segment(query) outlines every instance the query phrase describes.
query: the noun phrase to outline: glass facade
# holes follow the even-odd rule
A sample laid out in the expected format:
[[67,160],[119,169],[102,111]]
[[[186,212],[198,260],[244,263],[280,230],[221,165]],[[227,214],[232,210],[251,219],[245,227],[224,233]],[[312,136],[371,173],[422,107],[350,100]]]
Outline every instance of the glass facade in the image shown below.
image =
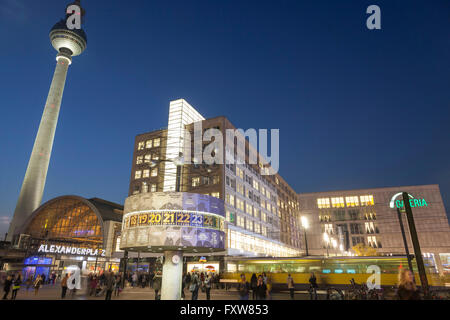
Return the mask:
[[34,217],[27,227],[25,233],[29,235],[34,239],[45,240],[50,240],[54,243],[69,243],[87,248],[99,248],[103,247],[103,242],[102,223],[91,207],[81,200],[68,197],[66,198],[57,199],[41,209]]

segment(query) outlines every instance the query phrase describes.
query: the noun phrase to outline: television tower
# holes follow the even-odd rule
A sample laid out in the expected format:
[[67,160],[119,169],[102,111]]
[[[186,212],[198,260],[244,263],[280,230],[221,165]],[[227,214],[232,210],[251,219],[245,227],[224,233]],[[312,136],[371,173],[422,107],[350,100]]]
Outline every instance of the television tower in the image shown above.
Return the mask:
[[[86,48],[87,44],[87,38],[85,33],[81,28],[70,30],[67,25],[67,21],[73,14],[77,14],[81,15],[81,22],[86,11],[81,7],[80,0],[75,1],[66,6],[66,18],[61,20],[53,26],[49,35],[52,45],[58,52],[56,59],[57,62],[50,88],[41,120],[20,192],[12,221],[9,228],[7,240],[15,242],[14,238],[32,212],[40,206],[42,200],[51,153],[64,89],[69,66],[72,62],[72,57],[80,55]],[[80,9],[79,13],[73,11],[68,14],[68,8],[72,5],[77,5]]]

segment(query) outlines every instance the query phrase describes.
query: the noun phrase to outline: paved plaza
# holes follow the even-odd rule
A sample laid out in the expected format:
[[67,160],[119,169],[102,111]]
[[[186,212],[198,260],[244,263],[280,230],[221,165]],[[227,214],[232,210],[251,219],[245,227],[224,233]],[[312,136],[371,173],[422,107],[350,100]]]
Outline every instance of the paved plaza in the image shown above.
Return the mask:
[[[27,292],[26,288],[22,287],[19,291],[17,296],[17,300],[61,300],[61,288],[58,283],[54,285],[44,285],[39,291],[36,296],[32,288]],[[155,294],[154,290],[148,287],[144,288],[133,287],[127,286],[120,294],[119,296],[112,296],[112,300],[155,300]],[[240,300],[236,289],[225,290],[219,289],[211,289],[211,300]],[[98,297],[90,296],[84,292],[78,292],[74,295],[68,290],[66,297],[66,300],[105,300],[105,295],[104,294]],[[289,293],[287,292],[278,292],[272,294],[272,300],[290,300]],[[309,294],[305,291],[297,291],[295,295],[295,300],[305,300],[309,299]],[[318,299],[321,300],[325,299],[326,291],[318,291]],[[199,293],[198,300],[206,300],[206,294],[200,290]],[[191,300],[191,294],[186,288],[185,292],[186,296],[186,300]]]

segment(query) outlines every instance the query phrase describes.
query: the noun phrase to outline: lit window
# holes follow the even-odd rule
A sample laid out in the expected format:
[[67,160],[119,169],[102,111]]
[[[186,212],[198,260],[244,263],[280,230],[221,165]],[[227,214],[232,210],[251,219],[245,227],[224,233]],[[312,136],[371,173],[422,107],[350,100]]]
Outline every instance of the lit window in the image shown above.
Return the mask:
[[220,193],[218,192],[214,192],[212,193],[211,194],[212,197],[220,198]]
[[235,205],[235,200],[234,195],[228,194],[227,193],[226,198],[227,203],[234,207]]
[[377,240],[375,236],[368,236],[368,242],[369,246],[374,247],[374,248],[378,247]]
[[332,234],[333,232],[333,225],[331,224],[326,224],[324,225],[325,229],[324,228],[325,232],[325,233]]
[[135,172],[135,179],[140,179],[142,176],[142,172],[143,171],[139,170]]
[[150,154],[146,154],[148,155],[145,155],[144,162],[146,163],[150,163],[151,159],[151,155]]
[[152,184],[151,187],[150,191],[152,192],[156,192],[157,190],[157,185],[156,184]]
[[143,178],[148,178],[150,174],[150,170],[148,169],[144,170],[143,171]]
[[320,198],[322,199],[317,199],[318,208],[320,209],[325,208],[330,208],[330,199],[328,198]]
[[252,205],[251,205],[248,203],[246,203],[246,213],[250,214],[251,216],[253,212],[253,208]]
[[362,206],[367,206],[374,205],[374,202],[373,195],[363,195],[365,196],[360,196],[361,207]]
[[331,198],[332,207],[335,208],[344,208],[345,206],[344,202],[344,198],[342,197],[334,197],[336,198]]
[[240,200],[242,199],[236,198],[236,208],[241,209],[239,210],[244,211],[244,201]]
[[218,184],[220,181],[220,177],[216,175],[217,176],[213,176],[213,184]]
[[375,229],[374,224],[373,222],[365,222],[365,225],[366,233],[374,233]]
[[351,197],[346,197],[346,201],[347,207],[352,207],[359,206],[359,201],[357,196],[349,196]]
[[264,222],[266,222],[266,213],[262,212],[261,215],[261,220]]
[[145,144],[145,142],[139,142],[138,145],[138,150],[144,150]]
[[237,184],[237,191],[243,195],[244,195],[244,186],[238,183]]
[[196,187],[200,185],[200,177],[196,177],[192,178],[192,187]]
[[152,160],[159,160],[159,155],[155,153],[152,155]]
[[239,169],[241,168],[236,167],[236,175],[242,179],[244,179],[244,174],[243,170]]
[[160,145],[160,138],[157,138],[153,140],[153,147],[159,147]]
[[158,174],[158,168],[154,168],[153,170],[152,168],[151,175],[152,177],[156,177]]
[[137,156],[136,164],[138,165],[143,163],[143,156]]
[[147,193],[148,191],[148,186],[147,182],[142,182],[142,191],[143,193]]
[[248,219],[246,219],[246,229],[252,231],[253,231],[253,221],[252,221]]
[[253,187],[257,190],[259,190],[259,183],[255,180],[253,180]]
[[260,224],[256,223],[254,225],[254,232],[257,233],[261,233],[261,229]]
[[152,140],[147,140],[146,143],[146,148],[148,149],[152,148]]

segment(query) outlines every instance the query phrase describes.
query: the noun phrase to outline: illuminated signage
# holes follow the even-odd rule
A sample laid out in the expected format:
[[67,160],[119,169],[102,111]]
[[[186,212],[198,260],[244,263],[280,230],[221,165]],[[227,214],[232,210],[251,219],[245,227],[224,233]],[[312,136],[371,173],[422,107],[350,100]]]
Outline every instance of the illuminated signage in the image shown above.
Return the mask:
[[222,217],[200,212],[192,211],[148,211],[150,212],[130,213],[125,217],[123,227],[126,228],[130,227],[153,226],[188,226],[200,228],[204,228],[222,230],[224,229],[223,221]]
[[[402,197],[401,199],[402,194],[403,193],[399,192],[392,197],[390,201],[390,208],[394,209],[395,208],[402,208],[404,207],[404,203]],[[418,199],[420,198],[415,198],[410,194],[408,194],[409,198],[410,198],[409,201],[411,208],[418,207],[428,207],[428,204],[424,198]]]
[[[428,207],[428,205],[424,198],[420,199],[409,199],[409,201],[411,208],[416,207]],[[395,203],[397,208],[403,208],[404,204],[403,200],[396,200]]]
[[104,257],[105,255],[105,251],[101,249],[92,249],[75,247],[55,245],[47,245],[41,244],[38,250],[38,253],[52,253],[72,255],[87,256],[97,256],[99,255]]

